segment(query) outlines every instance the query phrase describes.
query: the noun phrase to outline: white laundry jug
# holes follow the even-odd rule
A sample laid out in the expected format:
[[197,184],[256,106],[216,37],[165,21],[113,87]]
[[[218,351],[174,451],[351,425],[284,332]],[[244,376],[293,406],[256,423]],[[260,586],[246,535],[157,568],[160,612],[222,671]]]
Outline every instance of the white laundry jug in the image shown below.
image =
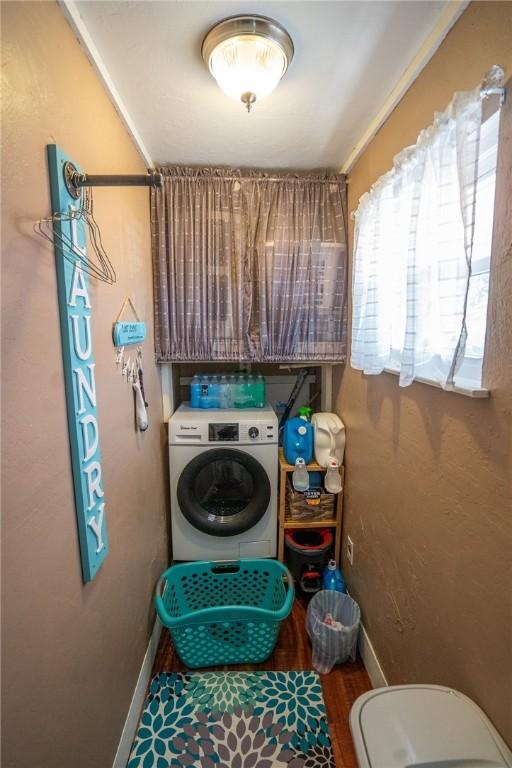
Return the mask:
[[345,443],[345,430],[344,425],[340,418],[334,413],[321,412],[313,414],[311,421],[314,432],[314,452],[317,463],[324,467],[328,467],[330,458],[336,459],[341,466],[343,462]]

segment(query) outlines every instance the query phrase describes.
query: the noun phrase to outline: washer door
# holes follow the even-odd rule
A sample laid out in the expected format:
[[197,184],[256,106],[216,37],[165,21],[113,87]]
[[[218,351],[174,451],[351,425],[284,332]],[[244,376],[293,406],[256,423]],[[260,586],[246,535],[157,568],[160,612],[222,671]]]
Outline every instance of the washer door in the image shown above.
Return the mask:
[[264,467],[252,456],[236,449],[212,449],[197,455],[185,468],[181,474],[178,482],[177,495],[181,512],[191,525],[202,532],[215,536],[230,536],[242,533],[254,526],[264,515],[267,510],[271,495],[270,482]]

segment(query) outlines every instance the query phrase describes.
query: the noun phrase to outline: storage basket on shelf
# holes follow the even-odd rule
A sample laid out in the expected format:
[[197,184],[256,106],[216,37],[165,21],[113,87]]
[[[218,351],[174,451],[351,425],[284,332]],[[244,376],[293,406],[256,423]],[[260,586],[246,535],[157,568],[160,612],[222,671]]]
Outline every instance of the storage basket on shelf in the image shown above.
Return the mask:
[[319,502],[315,504],[308,503],[307,499],[303,493],[295,491],[289,478],[287,478],[286,493],[286,519],[295,520],[331,520],[335,518],[335,495],[328,493],[321,488]]
[[281,623],[291,612],[294,596],[293,580],[287,568],[277,560],[242,560],[234,562],[193,562],[172,566],[163,573],[157,587],[155,599],[156,610],[163,625],[168,628],[179,657],[186,666],[193,668],[227,664],[258,663],[265,661],[272,652],[276,643]]

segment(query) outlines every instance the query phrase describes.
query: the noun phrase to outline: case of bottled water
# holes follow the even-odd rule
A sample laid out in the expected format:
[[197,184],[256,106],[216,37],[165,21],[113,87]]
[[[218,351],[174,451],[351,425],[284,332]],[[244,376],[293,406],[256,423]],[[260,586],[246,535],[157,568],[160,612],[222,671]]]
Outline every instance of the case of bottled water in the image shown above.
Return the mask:
[[264,376],[260,375],[238,374],[234,375],[220,374],[198,374],[193,376],[190,388],[190,401],[191,407],[208,409],[217,408],[263,408],[266,403],[266,388]]

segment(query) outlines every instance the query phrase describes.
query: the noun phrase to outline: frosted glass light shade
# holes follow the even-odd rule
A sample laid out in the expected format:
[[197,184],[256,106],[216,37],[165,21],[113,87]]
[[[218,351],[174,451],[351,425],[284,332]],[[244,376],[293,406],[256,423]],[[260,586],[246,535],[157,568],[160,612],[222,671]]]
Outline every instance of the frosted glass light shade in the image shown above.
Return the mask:
[[287,64],[283,51],[275,42],[251,35],[244,35],[221,43],[213,52],[210,58],[209,67],[211,72],[224,92],[233,99],[240,100],[242,94],[248,92],[253,93],[258,100],[270,94],[275,88],[286,70]]
[[203,57],[220,88],[231,98],[242,101],[250,112],[252,104],[270,94],[275,88],[284,74],[293,55],[293,44],[285,30],[275,22],[264,17],[252,17],[244,16],[225,20],[211,30],[206,37],[203,46]]

